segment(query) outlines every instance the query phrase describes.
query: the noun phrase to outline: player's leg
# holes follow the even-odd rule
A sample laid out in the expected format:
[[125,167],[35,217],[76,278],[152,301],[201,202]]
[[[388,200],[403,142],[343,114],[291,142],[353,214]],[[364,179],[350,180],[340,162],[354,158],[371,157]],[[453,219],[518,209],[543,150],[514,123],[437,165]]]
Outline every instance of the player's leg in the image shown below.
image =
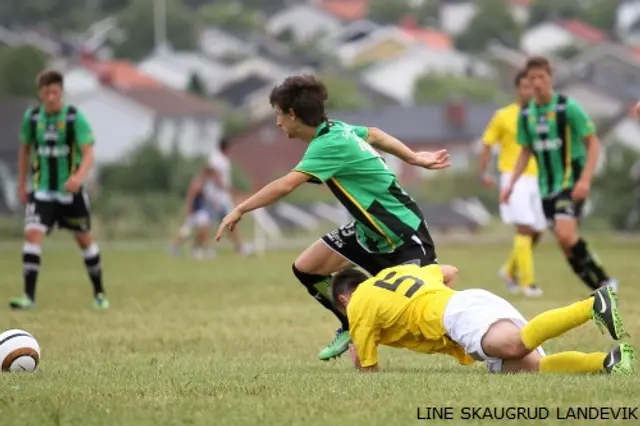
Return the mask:
[[538,296],[542,295],[541,289],[536,285],[534,273],[533,248],[533,241],[539,227],[540,227],[540,219],[536,214],[536,208],[535,203],[537,202],[538,184],[536,178],[525,176],[520,179],[514,188],[509,205],[511,217],[516,226],[516,235],[514,241],[514,250],[519,279],[520,287],[523,293],[528,296]]
[[583,203],[572,201],[570,193],[567,191],[560,194],[554,199],[553,207],[554,234],[568,262],[576,274],[586,285],[592,289],[596,289],[605,285],[612,285],[617,291],[617,282],[609,277],[600,263],[595,254],[591,252],[586,241],[580,237],[578,227],[578,221],[582,213]]
[[83,189],[81,192],[74,194],[72,203],[67,205],[60,205],[60,211],[58,219],[60,229],[66,229],[74,233],[74,238],[81,251],[86,269],[93,288],[94,306],[98,309],[106,309],[110,306],[104,289],[100,248],[94,240],[91,230],[91,223],[90,204],[88,196]]
[[55,202],[36,201],[32,193],[25,209],[25,232],[23,250],[22,254],[23,278],[24,291],[22,296],[10,299],[9,305],[13,309],[29,309],[35,306],[36,288],[41,263],[42,243],[47,233],[51,230],[55,223]]
[[171,254],[176,255],[180,254],[180,250],[186,241],[191,235],[192,231],[191,221],[191,217],[190,215],[181,226],[178,231],[177,235],[173,241],[171,247]]
[[330,296],[330,282],[332,274],[355,265],[360,267],[371,273],[373,259],[370,254],[366,253],[356,240],[354,223],[351,223],[325,235],[322,239],[313,244],[298,256],[293,266],[294,274],[307,290],[311,296],[337,317],[341,324],[334,338],[319,354],[320,360],[327,360],[338,357],[348,350],[348,346],[351,342],[347,317],[334,306]]
[[[518,282],[517,258],[516,257],[516,243],[515,237],[507,258],[505,262],[498,272],[498,274],[504,281],[509,292],[514,294],[519,292],[520,288]],[[505,225],[513,226],[511,202],[508,204],[500,204],[500,218]],[[511,173],[503,173],[501,176],[500,183],[501,189],[510,182],[511,177]],[[514,195],[516,189],[514,187]]]
[[212,222],[212,214],[206,210],[202,209],[193,213],[191,222],[194,229],[195,236],[193,252],[194,258],[201,260],[209,256],[213,256],[215,254],[210,249],[210,238]]

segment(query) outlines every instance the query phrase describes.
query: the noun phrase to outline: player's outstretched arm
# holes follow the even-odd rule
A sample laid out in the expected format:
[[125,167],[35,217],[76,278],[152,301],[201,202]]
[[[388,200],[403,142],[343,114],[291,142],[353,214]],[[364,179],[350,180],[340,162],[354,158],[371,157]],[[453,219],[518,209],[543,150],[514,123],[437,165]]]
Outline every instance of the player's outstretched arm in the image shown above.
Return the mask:
[[369,128],[367,142],[376,148],[384,152],[391,154],[409,164],[429,169],[440,169],[448,167],[452,164],[448,163],[449,155],[447,151],[443,150],[435,152],[415,152],[408,147],[396,138],[377,128]]
[[215,237],[215,241],[219,241],[226,230],[233,232],[237,223],[239,222],[244,214],[272,204],[289,194],[302,184],[309,181],[312,177],[311,175],[297,171],[293,171],[288,174],[268,184],[256,193],[240,204],[225,217],[220,224]]

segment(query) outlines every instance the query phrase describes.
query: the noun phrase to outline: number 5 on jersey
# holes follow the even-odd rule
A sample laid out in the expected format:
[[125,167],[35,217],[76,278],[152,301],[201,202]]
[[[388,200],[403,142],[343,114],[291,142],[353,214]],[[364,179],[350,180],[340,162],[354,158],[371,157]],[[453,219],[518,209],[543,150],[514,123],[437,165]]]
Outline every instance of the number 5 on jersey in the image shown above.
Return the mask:
[[405,297],[410,298],[424,285],[424,281],[416,277],[407,275],[401,276],[397,278],[391,282],[391,280],[398,274],[395,272],[390,272],[383,280],[379,280],[374,283],[374,286],[388,290],[393,292],[397,292],[399,288],[405,281],[410,280],[414,282],[404,293]]

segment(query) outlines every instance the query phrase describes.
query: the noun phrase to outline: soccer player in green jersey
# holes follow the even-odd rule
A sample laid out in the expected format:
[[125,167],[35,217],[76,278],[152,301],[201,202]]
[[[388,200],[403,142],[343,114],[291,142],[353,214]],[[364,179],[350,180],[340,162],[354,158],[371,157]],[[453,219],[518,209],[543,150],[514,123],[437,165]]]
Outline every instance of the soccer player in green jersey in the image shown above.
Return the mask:
[[398,185],[397,178],[374,147],[393,155],[413,165],[430,169],[441,169],[449,166],[447,151],[416,153],[391,136],[376,128],[366,128],[328,119],[325,112],[325,105],[328,95],[324,84],[311,76],[292,76],[274,88],[270,96],[270,102],[275,111],[278,125],[291,138],[297,138],[309,144],[301,161],[290,173],[272,182],[242,203],[223,219],[216,236],[218,241],[228,227],[232,231],[243,214],[274,203],[305,183],[325,183],[354,218],[353,222],[329,233],[306,249],[293,263],[293,273],[313,297],[340,320],[341,326],[334,339],[319,355],[320,360],[328,360],[339,356],[347,350],[350,340],[347,317],[333,306],[329,291],[331,274],[357,265],[373,276],[388,267],[409,263],[425,266],[437,262],[434,245],[423,216],[415,201]]
[[[94,307],[105,310],[109,305],[103,286],[99,246],[94,242],[91,232],[90,204],[84,188],[84,183],[93,164],[93,150],[94,138],[91,128],[84,115],[73,106],[62,103],[63,77],[58,71],[46,70],[39,75],[37,82],[40,104],[26,111],[21,125],[18,161],[18,191],[21,203],[26,204],[25,221],[25,241],[23,249],[23,263],[24,295],[9,301],[12,309],[31,309],[35,303],[36,287],[41,261],[42,242],[55,226],[72,231],[75,235],[75,239],[83,254],[84,260],[94,291]],[[31,166],[31,192],[27,188],[27,177],[29,166]]]
[[552,86],[552,73],[549,61],[541,56],[528,59],[526,66],[527,75],[534,87],[535,96],[528,104],[522,107],[518,125],[518,143],[523,147],[510,183],[506,186],[501,195],[501,202],[507,203],[514,185],[523,172],[531,155],[536,159],[538,166],[538,181],[545,215],[568,262],[574,271],[587,286],[594,290],[602,286],[610,285],[617,291],[618,282],[607,274],[584,240],[579,235],[578,227],[585,201],[590,191],[591,182],[598,158],[600,143],[595,131],[595,127],[588,115],[576,101],[554,90]]

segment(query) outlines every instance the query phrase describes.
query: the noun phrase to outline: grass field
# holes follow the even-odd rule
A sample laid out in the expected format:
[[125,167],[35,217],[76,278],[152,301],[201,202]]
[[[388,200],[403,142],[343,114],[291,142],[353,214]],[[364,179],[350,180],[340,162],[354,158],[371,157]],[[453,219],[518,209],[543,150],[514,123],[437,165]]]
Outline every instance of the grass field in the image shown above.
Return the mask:
[[[445,356],[428,356],[387,348],[381,349],[382,374],[365,375],[355,372],[347,358],[325,363],[317,361],[317,352],[329,341],[337,324],[293,279],[289,269],[296,252],[272,252],[261,258],[243,259],[227,254],[208,262],[169,258],[161,251],[103,251],[105,278],[113,308],[107,312],[96,312],[91,309],[90,288],[78,254],[74,250],[48,249],[44,254],[37,310],[30,312],[10,312],[4,301],[21,290],[19,251],[0,252],[0,327],[23,328],[35,334],[42,346],[42,363],[36,374],[0,374],[0,425],[279,425],[417,425],[417,407],[510,406],[544,407],[599,406],[639,406],[640,377],[537,375],[504,376],[487,374],[483,364],[464,368]],[[547,295],[537,300],[509,297],[526,316],[585,297],[587,289],[574,278],[551,242],[545,242],[536,252],[538,280]],[[442,261],[461,267],[460,288],[483,287],[507,297],[495,273],[508,247],[497,245],[442,245],[438,253]],[[631,336],[640,335],[640,287],[635,283],[640,242],[614,242],[607,240],[594,243],[609,270],[621,280],[621,306]],[[564,350],[598,351],[610,349],[612,341],[590,323],[545,346],[548,352]],[[509,420],[509,424],[560,424],[553,411],[546,421]],[[499,424],[500,420],[460,420],[448,424]],[[584,421],[563,420],[561,425],[582,425]],[[614,421],[593,420],[587,424],[610,424]],[[635,419],[623,423],[639,424]]]

